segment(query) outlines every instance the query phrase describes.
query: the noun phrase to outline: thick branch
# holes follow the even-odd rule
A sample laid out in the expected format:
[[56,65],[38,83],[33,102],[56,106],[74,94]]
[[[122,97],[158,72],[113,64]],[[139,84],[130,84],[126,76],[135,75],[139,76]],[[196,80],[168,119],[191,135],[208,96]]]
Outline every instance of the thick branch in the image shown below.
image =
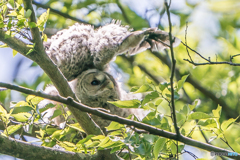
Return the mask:
[[[57,67],[49,58],[46,54],[42,44],[42,41],[39,32],[37,28],[33,29],[32,28],[33,39],[35,44],[36,44],[34,49],[31,53],[27,54],[29,52],[30,48],[27,47],[27,44],[18,39],[14,37],[12,37],[5,39],[5,31],[4,31],[0,29],[0,41],[1,41],[7,44],[8,46],[34,61],[41,67],[50,78],[53,83],[56,87],[61,95],[65,97],[70,96],[75,98],[75,94],[72,91],[67,81],[63,76],[59,69]],[[87,113],[81,112],[81,111],[74,108],[75,107],[68,106],[68,107],[87,134],[102,134],[100,128],[96,126]],[[29,5],[30,5],[31,1],[30,0],[25,2],[26,9],[32,9]],[[37,19],[31,18],[29,19],[33,20]],[[33,13],[34,11],[32,10],[32,14],[34,15]]]
[[27,160],[39,159],[44,160],[64,160],[68,159],[75,160],[101,160],[112,159],[114,155],[112,155],[106,156],[108,151],[109,150],[105,150],[97,153],[98,154],[91,155],[83,153],[78,153],[60,150],[42,146],[31,144],[30,143],[6,137],[0,134],[0,143],[1,153],[24,159]]
[[91,113],[98,116],[108,120],[114,121],[122,124],[126,124],[132,126],[145,130],[152,134],[175,140],[179,141],[183,143],[209,151],[220,152],[230,152],[230,151],[204,143],[182,136],[177,136],[176,134],[162,130],[152,126],[139,122],[120,117],[116,115],[110,114],[97,109],[98,108],[92,108],[85,105],[79,103],[75,101],[71,98],[65,98],[58,96],[54,96],[50,95],[40,92],[38,92],[18,86],[0,82],[0,87],[3,87],[21,92],[27,94],[35,95],[41,97],[45,98],[62,103],[72,106],[85,112]]
[[78,153],[60,150],[47,147],[40,146],[21,141],[19,140],[6,137],[0,134],[0,145],[1,153],[24,159],[27,160],[39,159],[46,160],[64,160],[68,159],[75,160],[99,160],[101,159],[99,155],[98,154],[92,155],[90,155],[82,153]]

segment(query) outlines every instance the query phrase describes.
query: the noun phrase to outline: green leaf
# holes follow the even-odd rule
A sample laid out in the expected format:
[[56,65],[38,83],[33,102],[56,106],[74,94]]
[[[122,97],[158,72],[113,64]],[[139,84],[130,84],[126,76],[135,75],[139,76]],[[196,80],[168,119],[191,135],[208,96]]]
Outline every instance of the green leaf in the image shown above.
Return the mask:
[[36,95],[30,95],[26,97],[26,101],[29,102],[30,102],[34,105],[36,105],[45,98],[34,96]]
[[158,136],[150,134],[144,134],[143,136],[145,140],[152,144],[158,140]]
[[171,150],[171,154],[175,155],[177,152],[177,147],[175,143],[171,143],[171,147],[170,145]]
[[22,106],[16,107],[16,105],[13,109],[12,115],[13,114],[15,114],[23,112],[28,112],[32,110],[33,110],[33,108],[29,106]]
[[147,84],[143,84],[145,85],[142,85],[139,89],[134,92],[135,93],[141,93],[151,91],[153,91],[152,87],[150,86],[152,85]]
[[16,56],[18,52],[17,51],[13,49],[12,52],[13,50],[13,57],[15,57]]
[[191,111],[189,107],[187,106],[189,105],[184,105],[183,109],[180,110],[180,113],[184,114],[186,117],[189,113],[190,114]]
[[154,146],[153,153],[156,160],[158,159],[159,152],[162,150],[166,142],[166,138],[164,138],[160,137],[156,142]]
[[236,118],[235,119],[231,118],[225,121],[221,124],[221,128],[223,131],[227,130],[227,128],[235,122],[239,117],[239,116]]
[[108,103],[110,103],[120,108],[138,108],[141,103],[139,100],[134,99],[134,100],[119,101],[108,101]]
[[196,99],[193,103],[193,105],[190,105],[189,103],[188,107],[192,110],[196,107],[199,101],[199,99]]
[[176,113],[177,123],[178,127],[179,126],[183,125],[186,120],[186,115],[180,113]]
[[98,147],[102,147],[103,146],[110,141],[110,138],[109,137],[105,137],[98,146]]
[[86,142],[92,138],[93,137],[95,136],[93,135],[88,135],[87,137],[79,141],[77,144],[82,144]]
[[240,138],[238,138],[235,140],[238,144],[239,146],[240,144]]
[[53,138],[59,139],[59,138],[62,134],[61,135],[62,131],[63,130],[59,130],[55,131],[52,135],[52,139]]
[[37,26],[38,26],[40,31],[43,31],[44,29],[44,25],[47,21],[49,14],[50,9],[49,9],[41,15],[38,19],[37,22]]
[[33,22],[28,22],[28,26],[31,28],[33,28],[37,27],[37,24]]
[[159,89],[162,91],[166,88],[167,88],[170,83],[164,82],[159,85]]
[[122,149],[122,146],[116,146],[118,147],[113,147],[113,148],[110,152],[110,154],[112,154]]
[[151,117],[147,116],[141,121],[144,123],[154,126],[160,125],[161,124],[160,120],[154,117],[155,118],[149,118]]
[[161,104],[163,100],[164,99],[160,97],[158,98],[157,98],[154,105],[156,105],[157,106]]
[[31,16],[32,12],[29,8],[25,13],[24,16],[25,18],[29,18]]
[[[0,48],[6,48],[10,47],[6,44],[2,44],[4,45],[0,45]],[[0,26],[0,28],[1,28],[1,27]]]
[[[48,127],[47,129],[46,127],[46,132],[48,135],[52,135],[52,134],[59,129],[55,128]],[[43,133],[44,133],[44,132],[43,131]]]
[[220,118],[222,109],[222,107],[218,105],[218,106],[216,110],[212,110],[212,114],[213,112],[214,117]]
[[7,127],[8,128],[4,130],[4,134],[6,134],[10,135],[14,133],[19,130],[22,126],[22,124],[17,124],[19,125],[11,125]]
[[182,153],[180,152],[184,149],[185,145],[178,145],[178,153]]
[[52,108],[56,106],[57,105],[55,105],[51,103],[47,104],[44,108],[39,109],[40,114],[41,113],[49,109],[50,108]]
[[145,96],[145,97],[142,101],[142,105],[143,105],[159,97],[159,95],[157,91],[153,91],[155,92],[152,92]]
[[27,55],[35,51],[35,49],[31,49],[25,54]]
[[217,123],[214,118],[210,118],[212,119],[202,120],[201,119],[198,123],[198,125],[209,128],[209,129],[216,128],[217,128],[218,124],[217,126]]
[[209,115],[205,113],[201,112],[193,112],[195,113],[191,113],[188,117],[188,120],[197,119],[201,119],[214,118]]
[[60,109],[56,109],[53,114],[51,118],[52,119],[56,118],[58,116],[62,115],[62,111]]
[[103,135],[100,135],[93,137],[90,139],[96,140],[100,140],[105,138],[105,136]]
[[31,114],[26,112],[22,112],[24,113],[12,114],[10,115],[16,119],[16,120],[20,122],[24,122],[28,121],[28,119],[33,115]]
[[85,133],[85,132],[79,124],[80,123],[76,123],[74,124],[69,124],[68,126],[72,128],[81,132]]
[[0,106],[0,115],[2,116],[6,116],[7,115],[7,111],[5,109],[1,104]]
[[105,128],[108,130],[108,131],[122,129],[120,128],[124,128],[124,125],[120,124],[116,122],[112,121],[108,127]]
[[177,91],[178,91],[182,88],[184,83],[185,83],[186,80],[189,75],[186,75],[182,77],[181,80],[178,81],[178,86]]

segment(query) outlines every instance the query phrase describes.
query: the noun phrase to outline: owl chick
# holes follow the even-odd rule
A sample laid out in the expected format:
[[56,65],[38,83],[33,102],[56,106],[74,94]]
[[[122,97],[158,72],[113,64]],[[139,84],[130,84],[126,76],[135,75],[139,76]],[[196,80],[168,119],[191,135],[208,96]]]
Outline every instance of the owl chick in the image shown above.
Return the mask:
[[[92,25],[79,24],[77,23],[67,29],[57,32],[57,34],[53,36],[44,44],[48,55],[59,68],[68,81],[72,80],[82,73],[84,71],[90,69],[97,69],[102,71],[106,71],[107,65],[112,59],[118,55],[124,53],[131,55],[138,53],[150,48],[152,49],[159,50],[169,47],[170,43],[168,33],[163,31],[152,28],[150,28],[144,31],[137,31],[131,32],[128,26],[124,26],[120,25],[120,21],[114,21],[111,23],[106,25],[95,30]],[[177,38],[174,37],[174,46],[177,46],[181,41]]]
[[[82,103],[91,107],[102,109],[110,113],[115,114],[122,117],[126,117],[131,114],[133,114],[133,110],[129,109],[127,109],[119,108],[107,102],[108,101],[113,101],[121,99],[121,93],[119,89],[118,85],[114,78],[109,74],[105,72],[95,69],[90,69],[86,71],[85,71],[69,84],[74,92],[75,92],[76,96],[80,99]],[[102,130],[106,133],[106,128],[110,123],[110,121],[108,120],[103,119],[95,115],[91,115],[92,118]],[[47,93],[53,95],[57,95],[58,93],[55,87],[51,86],[50,86],[45,89],[46,94]],[[55,125],[59,125],[65,121],[64,117],[60,117],[55,118],[54,121]],[[50,108],[52,109],[48,109],[46,113],[44,113],[45,118],[47,117],[51,117],[56,108]],[[48,101],[50,100],[45,100],[41,102],[40,101],[39,107],[41,108],[48,104],[48,103],[52,103],[57,104],[56,102]]]

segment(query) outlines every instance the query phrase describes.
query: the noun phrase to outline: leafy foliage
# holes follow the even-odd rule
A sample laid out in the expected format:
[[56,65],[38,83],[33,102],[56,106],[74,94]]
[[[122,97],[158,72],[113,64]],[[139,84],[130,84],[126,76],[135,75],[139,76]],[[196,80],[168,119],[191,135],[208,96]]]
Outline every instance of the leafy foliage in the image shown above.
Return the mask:
[[[31,95],[27,96],[25,101],[11,103],[11,108],[7,111],[11,98],[10,90],[0,91],[0,119],[4,127],[3,133],[7,136],[18,134],[23,135],[27,133],[34,135],[41,141],[43,146],[52,147],[58,145],[69,151],[80,152],[94,154],[97,150],[110,149],[112,153],[117,152],[123,159],[164,159],[176,157],[186,152],[185,144],[159,136],[139,132],[131,127],[113,121],[107,128],[108,134],[104,136],[86,135],[78,123],[72,118],[70,113],[62,109],[66,106],[49,104],[42,108],[38,108],[38,104],[42,99]],[[238,137],[240,133],[238,117],[239,113],[239,106],[240,72],[239,67],[222,65],[193,67],[182,59],[188,58],[185,46],[181,45],[175,49],[178,73],[174,85],[174,100],[176,108],[177,125],[182,135],[201,141],[205,136],[207,142],[222,148],[232,149],[240,153],[240,141]],[[108,102],[122,108],[137,108],[150,112],[142,120],[134,119],[166,131],[175,132],[173,122],[171,93],[169,79],[171,71],[166,60],[158,57],[168,58],[168,53],[152,54],[149,50],[130,58],[126,62],[126,57],[117,57],[116,62],[121,69],[129,75],[128,85],[133,93],[143,93],[144,98],[140,100],[118,101]],[[215,28],[216,32],[213,36],[208,33],[217,49],[213,51],[209,49],[204,54],[218,61],[228,61],[232,55],[239,54],[240,43],[239,36],[239,15],[238,2],[234,0],[224,0],[193,3],[184,2],[188,11],[177,9],[171,9],[172,15],[179,17],[179,25],[174,26],[173,31],[180,39],[185,40],[186,21],[190,19],[201,4],[206,4],[209,14],[213,15],[219,25]],[[89,0],[76,2],[61,0],[50,0],[45,4],[63,13],[70,15],[95,25],[101,25],[109,22],[112,18],[121,20],[123,24],[127,24],[135,30],[149,27],[152,16],[148,17],[146,12],[145,17],[141,16],[130,7],[126,5],[119,6],[119,1],[101,1]],[[31,42],[31,36],[25,31],[29,28],[38,27],[42,34],[42,39],[46,40],[47,36],[43,33],[44,29],[65,28],[75,22],[48,10],[43,12],[38,7],[37,12],[41,13],[36,24],[28,21],[32,13],[29,9],[25,12],[21,0],[1,1],[0,28],[6,31],[6,39],[18,35]],[[188,25],[187,43],[193,48],[201,48],[207,38],[201,38],[199,29],[193,20]],[[50,81],[45,74],[36,80],[31,86],[23,82],[15,82],[26,87],[35,89],[43,80],[47,85]],[[61,128],[53,125],[54,119],[60,116],[68,122]],[[42,117],[49,108],[56,108],[54,114],[46,122]],[[141,69],[140,65],[144,66],[160,83],[148,78],[148,73]],[[155,9],[153,16],[165,16],[164,9],[160,10]],[[191,51],[190,56],[197,61],[203,61]],[[35,44],[30,43],[30,53],[34,50]],[[239,56],[235,56],[232,62],[239,62]],[[157,27],[167,29],[163,24],[159,23]],[[226,106],[220,106],[218,101],[223,101]],[[192,76],[195,83],[188,81]],[[18,53],[13,49],[13,57]],[[203,90],[195,84],[202,85]],[[4,43],[1,47],[7,47]],[[232,115],[233,111],[237,116]],[[127,15],[127,20],[123,12]],[[153,6],[157,8],[162,6]]]

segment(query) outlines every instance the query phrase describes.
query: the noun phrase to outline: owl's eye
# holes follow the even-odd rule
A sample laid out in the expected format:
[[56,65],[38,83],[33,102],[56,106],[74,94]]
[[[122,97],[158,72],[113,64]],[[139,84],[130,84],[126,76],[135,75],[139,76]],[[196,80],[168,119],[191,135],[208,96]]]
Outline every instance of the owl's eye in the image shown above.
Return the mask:
[[100,83],[100,81],[98,80],[93,80],[91,83],[91,85],[99,85]]

